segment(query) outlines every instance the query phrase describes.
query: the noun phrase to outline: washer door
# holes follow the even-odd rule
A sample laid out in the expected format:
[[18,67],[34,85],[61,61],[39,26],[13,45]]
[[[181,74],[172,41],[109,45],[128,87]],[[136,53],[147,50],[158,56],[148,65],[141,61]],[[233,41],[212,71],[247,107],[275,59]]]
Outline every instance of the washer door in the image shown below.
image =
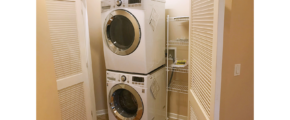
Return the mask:
[[112,11],[107,17],[105,21],[104,30],[106,42],[110,50],[115,53],[119,55],[128,55],[135,51],[137,48],[139,44],[141,35],[140,31],[140,27],[138,22],[136,18],[128,11],[121,9],[117,9],[119,10]]
[[140,120],[143,114],[143,111],[144,109],[142,100],[140,96],[136,90],[130,86],[125,84],[117,84],[110,90],[110,94],[109,99],[110,108],[112,112],[118,120]]

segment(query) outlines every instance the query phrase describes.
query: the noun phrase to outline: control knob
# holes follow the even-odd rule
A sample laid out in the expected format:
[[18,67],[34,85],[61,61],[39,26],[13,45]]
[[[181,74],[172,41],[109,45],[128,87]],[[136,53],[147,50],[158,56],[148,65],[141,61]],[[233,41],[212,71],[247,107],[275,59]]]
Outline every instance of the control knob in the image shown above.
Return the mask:
[[117,6],[121,6],[122,4],[122,0],[117,0],[116,3]]
[[121,79],[124,83],[126,80],[126,76],[122,75],[121,78]]

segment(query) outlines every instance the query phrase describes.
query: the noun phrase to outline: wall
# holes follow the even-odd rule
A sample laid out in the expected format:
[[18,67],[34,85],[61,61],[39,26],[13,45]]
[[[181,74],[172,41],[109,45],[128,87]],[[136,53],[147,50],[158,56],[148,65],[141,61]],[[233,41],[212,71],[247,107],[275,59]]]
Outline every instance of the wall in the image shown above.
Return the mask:
[[[222,81],[220,115],[220,120],[253,120],[253,58],[253,0],[225,0],[226,2],[225,14],[224,37],[223,61],[222,72]],[[241,64],[241,76],[234,76],[234,64]]]
[[[175,92],[169,92],[168,95],[168,112],[180,115],[187,116],[188,99],[188,95],[186,94],[179,93]],[[190,0],[167,0],[166,3],[165,7],[166,11],[166,19],[168,14],[170,17],[185,16],[189,16],[190,14]],[[169,38],[170,40],[174,40],[180,38],[188,38],[189,27],[189,22],[176,22],[172,21],[171,23],[170,21]],[[177,59],[180,60],[184,59],[188,59],[188,47],[186,46],[170,46],[172,47],[176,47],[177,49]],[[172,80],[175,80],[182,81],[181,83],[185,86],[187,86],[188,80],[188,75],[185,73],[177,73],[175,72]],[[171,74],[171,72],[169,72],[169,77]],[[164,24],[166,24],[166,21],[164,21]],[[171,61],[169,61],[169,64],[171,64]]]
[[36,88],[37,94],[36,92],[37,102],[37,120],[61,120],[61,115],[59,99],[58,100],[57,86],[54,68],[53,57],[49,33],[48,20],[47,16],[45,0],[37,0],[37,54],[37,79]]
[[88,17],[89,29],[90,39],[91,49],[92,65],[93,73],[94,85],[95,93],[96,111],[100,110],[107,109],[106,92],[106,71],[104,58],[103,49],[102,37],[101,28],[101,11],[100,0],[87,0],[88,10]]

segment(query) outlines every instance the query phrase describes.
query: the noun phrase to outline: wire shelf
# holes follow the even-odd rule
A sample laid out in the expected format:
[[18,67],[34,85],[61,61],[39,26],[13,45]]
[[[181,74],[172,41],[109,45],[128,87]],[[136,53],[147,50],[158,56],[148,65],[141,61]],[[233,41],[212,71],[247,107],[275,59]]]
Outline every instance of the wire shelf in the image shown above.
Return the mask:
[[188,73],[188,69],[186,68],[179,68],[171,67],[167,67],[167,71],[172,71],[180,73]]
[[186,63],[181,65],[177,65],[176,62],[172,64],[171,63],[171,67],[179,68],[183,68],[187,66],[188,65],[187,61]]
[[168,43],[169,45],[178,46],[188,46],[188,42],[189,44],[188,39],[177,39],[175,40],[169,40]]
[[168,86],[168,91],[181,93],[186,94],[188,93],[188,83],[186,82],[181,81],[177,80],[172,80],[172,81],[169,87]]
[[189,17],[187,16],[181,16],[179,17],[170,17],[169,20],[172,21],[189,21]]

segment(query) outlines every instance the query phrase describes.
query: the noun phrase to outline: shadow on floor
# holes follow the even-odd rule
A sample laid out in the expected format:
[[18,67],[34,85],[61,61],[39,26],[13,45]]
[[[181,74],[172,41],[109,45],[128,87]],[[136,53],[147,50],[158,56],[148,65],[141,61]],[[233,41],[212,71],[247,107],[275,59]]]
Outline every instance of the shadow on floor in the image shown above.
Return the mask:
[[97,120],[109,120],[108,115],[106,114],[104,115],[97,116]]
[[[97,120],[109,120],[108,115],[106,114],[104,115],[97,116]],[[179,120],[177,119],[168,119],[171,120]]]

